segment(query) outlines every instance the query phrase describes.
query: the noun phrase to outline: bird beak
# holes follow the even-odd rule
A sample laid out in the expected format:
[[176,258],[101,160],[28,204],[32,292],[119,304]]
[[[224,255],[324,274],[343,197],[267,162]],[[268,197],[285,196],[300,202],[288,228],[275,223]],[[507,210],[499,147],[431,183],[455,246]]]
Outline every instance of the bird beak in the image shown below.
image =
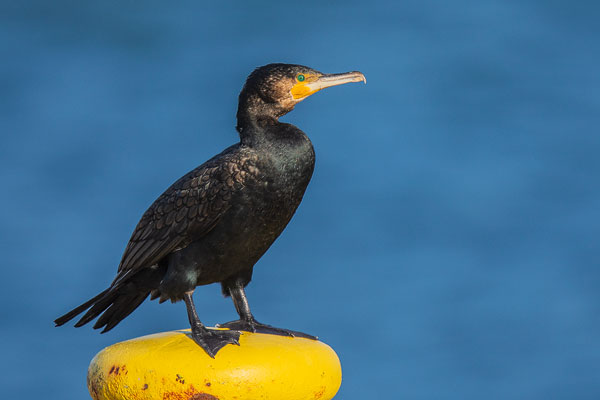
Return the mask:
[[352,72],[333,74],[311,75],[307,76],[305,81],[296,83],[291,89],[291,93],[294,99],[301,100],[323,89],[333,86],[362,81],[362,82],[366,83],[366,78],[361,72],[353,71]]

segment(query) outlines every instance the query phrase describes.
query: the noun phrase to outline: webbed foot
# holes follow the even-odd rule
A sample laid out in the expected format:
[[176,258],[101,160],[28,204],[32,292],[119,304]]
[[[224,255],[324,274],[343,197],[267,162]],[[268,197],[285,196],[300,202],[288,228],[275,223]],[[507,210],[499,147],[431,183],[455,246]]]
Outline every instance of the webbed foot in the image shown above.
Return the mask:
[[300,337],[315,340],[319,339],[315,336],[311,335],[305,333],[276,327],[260,323],[255,320],[245,321],[247,320],[235,320],[237,321],[232,321],[222,324],[215,325],[220,328],[227,328],[232,330],[256,333],[272,334],[276,335],[292,337]]
[[239,345],[240,332],[233,330],[218,330],[208,329],[201,327],[196,329],[192,328],[191,337],[211,358],[215,358],[218,351],[228,344]]

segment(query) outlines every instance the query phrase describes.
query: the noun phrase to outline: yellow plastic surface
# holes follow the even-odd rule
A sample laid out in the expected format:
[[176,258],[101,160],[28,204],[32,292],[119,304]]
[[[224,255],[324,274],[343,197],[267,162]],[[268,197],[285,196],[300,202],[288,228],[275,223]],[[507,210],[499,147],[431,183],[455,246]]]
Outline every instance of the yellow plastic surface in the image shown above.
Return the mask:
[[307,339],[243,332],[240,337],[240,346],[228,345],[221,349],[213,360],[189,337],[189,329],[150,335],[115,344],[100,351],[91,362],[88,372],[88,388],[93,399],[98,400],[248,400],[330,400],[336,395],[341,383],[341,366],[336,353],[324,343]]

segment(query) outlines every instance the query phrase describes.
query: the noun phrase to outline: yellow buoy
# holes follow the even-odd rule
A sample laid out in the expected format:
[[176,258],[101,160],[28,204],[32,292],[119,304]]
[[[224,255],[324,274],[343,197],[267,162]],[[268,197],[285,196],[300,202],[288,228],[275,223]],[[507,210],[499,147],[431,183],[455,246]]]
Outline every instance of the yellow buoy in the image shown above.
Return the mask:
[[277,400],[330,400],[336,395],[341,383],[341,366],[336,353],[327,345],[321,342],[302,338],[293,338],[266,334],[242,332],[239,340],[240,346],[228,345],[221,349],[213,360],[191,338],[187,329],[150,335],[111,345],[98,353],[91,362],[88,372],[88,388],[94,400]]

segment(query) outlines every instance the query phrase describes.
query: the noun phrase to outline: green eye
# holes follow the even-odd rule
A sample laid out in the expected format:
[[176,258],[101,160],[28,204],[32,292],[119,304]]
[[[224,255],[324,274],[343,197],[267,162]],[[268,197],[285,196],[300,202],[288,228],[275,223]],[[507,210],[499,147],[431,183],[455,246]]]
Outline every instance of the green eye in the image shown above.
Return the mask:
[[304,81],[305,80],[305,76],[301,74],[297,76],[297,80],[300,82]]

